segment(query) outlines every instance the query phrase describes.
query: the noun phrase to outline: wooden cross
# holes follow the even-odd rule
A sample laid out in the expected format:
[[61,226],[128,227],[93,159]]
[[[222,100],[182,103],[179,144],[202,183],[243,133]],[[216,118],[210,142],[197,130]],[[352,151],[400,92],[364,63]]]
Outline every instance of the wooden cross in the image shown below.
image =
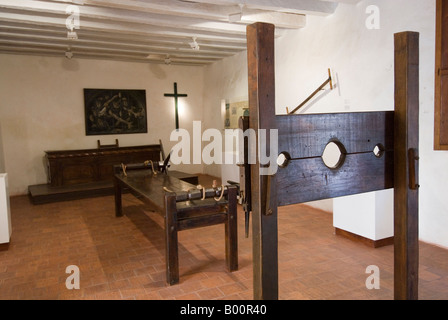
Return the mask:
[[167,97],[174,97],[175,101],[175,118],[176,130],[180,129],[179,128],[179,124],[178,109],[178,97],[187,97],[187,94],[179,94],[177,90],[177,84],[175,81],[174,86],[174,93],[170,94],[171,93],[165,93],[164,96]]

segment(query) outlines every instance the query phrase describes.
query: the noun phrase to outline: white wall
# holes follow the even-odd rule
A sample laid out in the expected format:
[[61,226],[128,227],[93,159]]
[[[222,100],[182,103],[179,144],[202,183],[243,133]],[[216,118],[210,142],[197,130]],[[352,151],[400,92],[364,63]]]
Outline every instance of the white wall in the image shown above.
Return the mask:
[[[336,85],[333,91],[325,90],[301,111],[311,113],[394,110],[394,48],[393,33],[405,31],[415,31],[420,33],[420,201],[420,238],[425,241],[448,247],[448,203],[446,199],[448,151],[433,151],[434,111],[434,67],[435,45],[435,0],[377,0],[375,1],[361,1],[356,5],[340,4],[333,15],[326,17],[316,17],[308,16],[306,28],[290,31],[276,40],[276,109],[278,114],[284,114],[287,107],[294,108],[318,87],[327,77],[327,68],[331,68]],[[220,99],[243,95],[242,91],[247,92],[247,75],[240,75],[248,66],[241,56],[227,59],[206,69],[204,78],[206,91],[211,91],[204,98],[205,108],[217,108],[207,112],[217,112]],[[371,15],[366,13],[367,6],[375,4],[380,12],[380,30],[369,30],[366,26],[366,19]],[[331,210],[331,201],[312,203],[322,209]]]
[[[171,131],[175,129],[174,112],[174,99],[164,97],[164,93],[173,93],[173,83],[177,81],[179,92],[188,94],[188,98],[179,98],[179,105],[186,110],[180,117],[180,127],[191,131],[193,120],[202,120],[203,68],[77,59],[69,60],[65,58],[0,55],[0,97],[0,112],[5,168],[9,175],[10,195],[26,194],[28,185],[43,183],[47,182],[44,161],[44,150],[51,150],[96,148],[98,139],[104,144],[112,144],[118,137],[120,146],[128,146],[157,143],[161,138],[166,154],[175,143],[169,141]],[[148,121],[148,134],[140,134],[105,136],[85,136],[83,88],[142,89],[146,90]],[[202,165],[187,166],[181,165],[177,169],[192,173],[202,173]]]
[[4,162],[5,162],[4,158],[3,143],[2,134],[1,121],[1,117],[0,119],[0,173],[4,173],[5,171],[5,166]]
[[[221,108],[223,99],[227,102],[233,102],[248,101],[248,81],[247,58],[247,52],[245,51],[235,56],[218,62],[204,68],[204,128],[214,128],[224,130],[224,121]],[[204,172],[214,176],[221,176],[221,169],[220,165],[213,164],[204,166]]]

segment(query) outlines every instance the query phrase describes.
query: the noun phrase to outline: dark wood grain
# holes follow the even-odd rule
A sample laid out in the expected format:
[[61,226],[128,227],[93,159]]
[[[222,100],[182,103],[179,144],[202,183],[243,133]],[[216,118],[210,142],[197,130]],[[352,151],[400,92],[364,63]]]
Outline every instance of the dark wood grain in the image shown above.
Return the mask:
[[122,184],[120,180],[115,177],[114,178],[114,195],[115,211],[115,215],[116,217],[120,217],[123,215],[122,208],[122,195],[123,191],[122,188]]
[[436,41],[435,70],[435,105],[434,148],[437,150],[448,150],[448,0],[436,0],[436,33],[435,37]]
[[377,144],[382,144],[387,151],[393,151],[394,145],[394,111],[386,111],[384,112],[337,113],[323,114],[305,114],[281,116],[276,116],[279,140],[279,145],[278,149],[279,153],[284,151],[288,152],[293,159],[313,157],[318,157],[322,155],[325,147],[329,142],[336,139],[343,144],[347,153],[373,152],[374,148]]
[[[394,289],[395,299],[418,299],[418,266],[419,262],[418,225],[418,188],[410,189],[410,168],[415,178],[418,182],[418,163],[415,158],[418,154],[419,138],[419,34],[412,32],[403,32],[395,35],[395,137],[394,160],[395,164],[394,177]],[[414,159],[409,158],[410,153],[414,155]],[[413,152],[408,152],[412,148]]]
[[[218,224],[224,224],[225,232],[225,242],[226,264],[230,272],[238,269],[237,209],[237,186],[222,186],[210,192],[205,192],[206,198],[202,200],[197,195],[198,191],[196,186],[180,180],[174,177],[161,173],[154,174],[152,170],[140,164],[129,165],[130,171],[126,170],[126,175],[119,167],[115,167],[116,173],[114,177],[115,193],[115,213],[117,217],[123,216],[122,199],[122,192],[124,187],[139,199],[164,216],[165,225],[166,271],[167,284],[172,285],[179,282],[178,233],[183,230],[210,226]],[[222,194],[222,198],[215,198],[217,193]],[[193,191],[195,194],[191,198]]]
[[166,276],[167,282],[171,285],[175,284],[179,282],[179,270],[178,247],[178,230],[177,217],[176,200],[175,193],[168,193],[163,196],[164,203],[165,239],[166,267]]
[[[247,239],[249,237],[250,223],[250,214],[252,210],[251,187],[251,168],[249,164],[249,139],[245,136],[243,143],[242,150],[243,148],[243,155],[242,163],[239,164],[240,168],[239,167],[240,180],[239,178],[240,190],[240,194],[243,199],[243,209],[245,213],[245,235]],[[239,122],[239,129],[241,129],[243,133],[250,128],[249,125],[249,117],[240,117]]]
[[127,177],[123,174],[116,174],[115,178],[122,182],[131,192],[145,202],[151,205],[160,212],[163,212],[165,203],[163,199],[165,194],[164,187],[174,192],[183,192],[193,188],[196,189],[196,186],[190,184],[174,177],[159,173],[161,174],[154,175],[151,170],[133,170],[131,171],[127,171]]
[[[237,216],[237,201],[228,201],[228,209],[227,220],[225,226],[225,249],[226,255],[227,267],[230,272],[238,270],[238,240],[237,223],[238,225]],[[235,186],[231,186],[229,189],[228,199],[236,199],[238,190]]]
[[147,145],[145,146],[121,147],[115,147],[103,149],[60,150],[58,151],[46,151],[46,156],[48,168],[48,176],[49,184],[53,187],[81,184],[92,182],[105,181],[112,181],[114,173],[113,166],[122,163],[142,163],[145,161],[150,160],[158,162],[160,159],[161,145]]
[[[253,226],[253,255],[254,299],[278,299],[278,244],[277,221],[277,207],[275,177],[260,174],[261,165],[258,158],[256,164],[251,165],[251,186]],[[258,135],[258,129],[276,129],[275,112],[275,92],[274,25],[259,23],[247,26],[248,68],[249,92],[249,125]],[[269,154],[270,141],[268,137],[266,141],[266,154]],[[265,207],[268,202],[270,207]]]
[[386,152],[381,158],[377,158],[372,151],[368,153],[352,154],[346,155],[343,165],[337,169],[329,169],[320,157],[296,160],[291,161],[289,165],[285,168],[279,168],[277,175],[278,205],[280,206],[300,203],[368,192],[391,188],[393,188],[393,175],[394,165],[392,152]]
[[[385,189],[393,188],[393,176],[394,164],[393,160],[394,136],[394,112],[380,112],[319,114],[310,114],[283,116],[276,116],[279,133],[279,153],[287,152],[292,159],[285,168],[279,168],[277,175],[278,202],[279,206],[331,198]],[[327,144],[332,141],[338,141],[343,147],[345,153],[343,163],[336,169],[328,168],[324,163],[322,155]],[[376,145],[380,145],[384,151],[380,157],[375,156],[373,151]]]

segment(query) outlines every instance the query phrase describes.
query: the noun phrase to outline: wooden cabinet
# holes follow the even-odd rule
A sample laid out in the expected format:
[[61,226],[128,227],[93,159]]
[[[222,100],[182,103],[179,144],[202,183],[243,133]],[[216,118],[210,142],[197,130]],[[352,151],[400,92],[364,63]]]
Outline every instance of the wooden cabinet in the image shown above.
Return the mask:
[[29,195],[32,203],[37,204],[59,201],[71,200],[113,194],[113,187],[114,165],[137,163],[142,163],[148,160],[157,161],[161,160],[161,156],[162,148],[161,144],[129,147],[118,147],[118,142],[116,146],[99,147],[95,149],[52,151],[45,151],[46,156],[48,175],[48,183],[44,184],[32,185],[28,187]]
[[[118,147],[118,142],[116,146],[98,147],[98,149],[52,151],[45,151],[48,170],[48,183],[44,184],[32,185],[28,187],[29,195],[33,204],[39,204],[58,201],[62,201],[108,195],[113,195],[113,188],[114,166],[122,164],[136,164],[151,160],[157,162],[164,158],[162,144],[127,147]],[[199,176],[171,170],[167,174],[182,180],[197,185]]]
[[103,181],[112,181],[113,175],[113,166],[118,164],[141,163],[148,160],[157,161],[161,160],[161,145],[146,145],[144,146],[122,147],[113,147],[104,149],[67,150],[61,151],[45,151],[46,155],[48,172],[48,183],[53,187],[65,186],[89,183]]

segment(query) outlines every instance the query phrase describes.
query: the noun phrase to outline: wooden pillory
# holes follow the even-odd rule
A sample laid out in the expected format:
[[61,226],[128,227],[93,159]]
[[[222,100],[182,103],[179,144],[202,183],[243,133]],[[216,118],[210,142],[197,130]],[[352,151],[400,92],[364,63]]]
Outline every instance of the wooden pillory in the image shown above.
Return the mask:
[[[241,190],[245,191],[245,209],[253,214],[253,255],[254,299],[278,299],[278,250],[277,207],[282,206],[385,189],[394,187],[394,299],[418,299],[418,180],[419,104],[419,33],[407,32],[395,34],[395,111],[351,113],[291,115],[275,116],[274,25],[257,23],[247,27],[249,84],[249,120],[245,123],[258,134],[259,129],[278,129],[278,152],[283,154],[286,160],[274,175],[261,175],[261,170],[267,168],[257,159],[256,165],[245,162],[241,169]],[[322,160],[323,151],[329,142],[334,142],[341,148],[342,156],[336,167],[327,167]],[[265,154],[269,155],[271,142],[267,133]],[[376,147],[380,152],[374,153]]]

